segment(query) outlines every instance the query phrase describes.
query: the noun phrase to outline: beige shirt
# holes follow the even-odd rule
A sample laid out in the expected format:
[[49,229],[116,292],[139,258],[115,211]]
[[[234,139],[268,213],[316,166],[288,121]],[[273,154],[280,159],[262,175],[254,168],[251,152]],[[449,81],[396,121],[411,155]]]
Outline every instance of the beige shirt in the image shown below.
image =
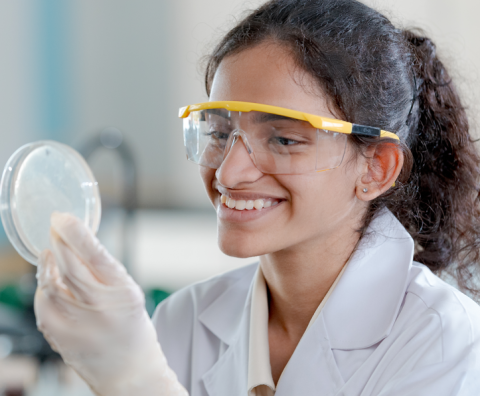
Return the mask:
[[[249,396],[274,396],[276,388],[272,377],[269,352],[268,327],[268,318],[269,320],[267,288],[264,276],[260,266],[259,265],[254,282],[251,305],[249,337],[248,381]],[[347,265],[345,265],[311,318],[307,330],[314,323],[342,275]]]

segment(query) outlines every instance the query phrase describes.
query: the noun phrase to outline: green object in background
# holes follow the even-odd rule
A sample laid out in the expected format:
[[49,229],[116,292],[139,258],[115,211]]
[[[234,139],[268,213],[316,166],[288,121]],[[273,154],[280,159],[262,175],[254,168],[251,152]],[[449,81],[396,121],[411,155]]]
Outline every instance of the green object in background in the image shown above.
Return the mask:
[[150,293],[152,296],[155,306],[168,297],[171,293],[167,292],[163,290],[158,289],[154,289],[150,291]]
[[30,304],[31,306],[31,301],[27,301],[25,293],[23,293],[18,285],[10,284],[0,287],[0,302],[12,308],[24,311]]
[[171,293],[168,292],[160,289],[150,289],[152,290],[145,291],[146,305],[147,312],[148,312],[150,316],[152,316],[155,309],[158,304],[168,297]]

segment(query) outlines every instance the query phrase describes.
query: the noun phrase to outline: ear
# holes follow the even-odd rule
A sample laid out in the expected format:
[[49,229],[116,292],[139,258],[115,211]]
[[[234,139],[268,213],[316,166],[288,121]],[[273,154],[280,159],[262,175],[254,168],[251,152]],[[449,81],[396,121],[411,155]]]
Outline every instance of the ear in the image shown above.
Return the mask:
[[363,201],[370,201],[376,198],[393,186],[399,175],[403,166],[404,158],[401,148],[395,143],[386,142],[378,144],[369,148],[365,154],[366,158],[365,167],[365,171],[360,176],[356,184],[356,197]]

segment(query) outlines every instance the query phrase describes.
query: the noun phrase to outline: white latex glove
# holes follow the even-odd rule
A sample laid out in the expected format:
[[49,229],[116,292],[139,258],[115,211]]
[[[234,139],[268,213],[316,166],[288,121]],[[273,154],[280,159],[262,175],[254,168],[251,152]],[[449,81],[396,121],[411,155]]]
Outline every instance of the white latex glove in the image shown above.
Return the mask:
[[175,374],[168,366],[156,337],[155,329],[145,309],[144,293],[127,273],[124,267],[113,258],[86,227],[72,215],[55,213],[51,219],[51,241],[52,251],[47,250],[43,252],[38,264],[38,286],[35,297],[35,310],[38,327],[55,351],[60,353],[66,363],[74,369],[90,386],[98,396],[188,396],[187,392],[178,381]]

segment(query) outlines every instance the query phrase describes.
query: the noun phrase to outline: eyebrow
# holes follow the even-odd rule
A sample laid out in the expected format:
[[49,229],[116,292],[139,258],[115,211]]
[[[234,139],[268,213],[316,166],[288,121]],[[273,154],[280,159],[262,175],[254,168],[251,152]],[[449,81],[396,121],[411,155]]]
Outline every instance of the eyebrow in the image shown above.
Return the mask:
[[218,109],[207,109],[204,111],[208,114],[217,115],[224,118],[228,118],[230,112],[228,110],[220,108],[216,108]]
[[303,121],[296,119],[280,115],[269,113],[263,113],[259,112],[254,114],[253,118],[253,122],[260,123],[264,123],[274,121],[282,120],[298,122],[303,122]]
[[[302,123],[304,121],[289,117],[276,114],[259,112],[254,112],[252,119],[253,123],[265,123],[269,122],[282,120]],[[205,113],[219,116],[228,119],[230,111],[220,108],[216,109],[209,109],[205,110]]]

